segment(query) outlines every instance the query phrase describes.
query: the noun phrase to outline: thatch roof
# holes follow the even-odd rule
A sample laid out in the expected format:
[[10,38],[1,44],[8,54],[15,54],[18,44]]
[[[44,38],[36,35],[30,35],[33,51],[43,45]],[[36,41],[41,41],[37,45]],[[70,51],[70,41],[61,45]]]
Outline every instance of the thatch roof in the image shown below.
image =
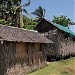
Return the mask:
[[24,42],[30,42],[35,43],[33,42],[42,43],[51,43],[53,42],[49,40],[39,33],[34,31],[27,30],[15,27],[2,25],[0,23],[0,40],[11,41]]
[[[70,35],[70,36],[75,37],[75,33],[71,31],[70,28],[67,27],[64,27],[65,26],[60,25],[53,22],[52,22],[43,18],[41,21],[36,25],[36,27],[33,29],[39,31],[39,29],[43,25],[42,29],[40,29],[40,30],[43,30],[43,28],[45,28],[44,30],[44,32],[47,27],[48,30],[46,30],[47,32],[50,31],[50,28],[52,26],[56,27],[58,29]],[[47,23],[50,23],[47,25]],[[43,22],[44,22],[44,23]],[[42,24],[43,23],[43,24]]]

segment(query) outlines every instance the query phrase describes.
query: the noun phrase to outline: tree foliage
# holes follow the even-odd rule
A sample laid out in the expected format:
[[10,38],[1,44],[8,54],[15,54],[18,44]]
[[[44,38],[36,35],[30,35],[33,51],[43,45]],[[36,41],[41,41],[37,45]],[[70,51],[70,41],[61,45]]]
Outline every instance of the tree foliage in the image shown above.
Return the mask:
[[27,17],[24,15],[23,16],[23,20],[24,26],[21,27],[29,30],[33,30],[36,26],[37,24],[36,19],[32,19],[31,17],[31,19]]
[[71,19],[66,16],[62,15],[58,16],[59,17],[56,16],[55,15],[52,21],[53,22],[64,26],[73,25],[75,24],[75,23],[71,21]]
[[0,19],[0,24],[7,25],[5,24],[10,25],[10,23],[4,19]]
[[46,10],[40,6],[33,12],[32,13],[32,14],[37,16],[37,18],[43,18],[45,15]]
[[21,5],[21,0],[1,0],[0,3],[0,18],[3,19],[4,19],[10,22],[11,24],[11,25],[15,26],[20,27],[20,23],[21,21],[20,20],[21,16],[22,12],[21,14],[22,10],[26,13],[29,14],[28,10],[27,12],[26,9],[22,9],[22,7],[25,7],[31,4],[29,3],[32,1],[28,0],[28,2],[23,5]]

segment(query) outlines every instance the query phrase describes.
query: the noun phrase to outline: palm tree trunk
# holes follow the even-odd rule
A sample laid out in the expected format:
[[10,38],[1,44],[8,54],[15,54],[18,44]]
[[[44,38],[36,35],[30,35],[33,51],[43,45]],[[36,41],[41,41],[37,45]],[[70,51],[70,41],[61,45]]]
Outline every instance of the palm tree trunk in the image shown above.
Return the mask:
[[20,14],[20,27],[23,27],[24,25],[23,20],[23,16],[21,11]]

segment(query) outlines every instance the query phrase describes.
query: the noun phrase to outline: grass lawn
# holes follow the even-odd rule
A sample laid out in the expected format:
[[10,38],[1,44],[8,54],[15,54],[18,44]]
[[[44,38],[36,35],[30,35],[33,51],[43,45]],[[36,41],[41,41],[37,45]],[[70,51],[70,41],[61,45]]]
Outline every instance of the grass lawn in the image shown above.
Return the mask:
[[75,75],[75,57],[71,57],[73,58],[70,58],[66,60],[62,60],[53,62],[48,62],[48,64],[47,62],[48,66],[46,66],[41,69],[40,69],[26,75]]

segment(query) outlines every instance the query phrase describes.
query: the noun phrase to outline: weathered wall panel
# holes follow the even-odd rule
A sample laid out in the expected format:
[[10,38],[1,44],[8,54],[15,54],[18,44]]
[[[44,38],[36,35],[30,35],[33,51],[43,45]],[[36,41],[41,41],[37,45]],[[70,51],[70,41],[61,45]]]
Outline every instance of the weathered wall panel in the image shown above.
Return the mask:
[[57,58],[60,57],[58,56],[63,57],[75,54],[75,42],[73,38],[69,36],[67,37],[65,33],[64,33],[59,30],[53,30],[51,31],[46,33],[43,35],[54,42],[54,44],[50,45],[52,44],[46,44],[47,48],[47,52],[46,50],[47,54],[48,55],[51,57],[55,57]]
[[11,66],[15,64],[15,60],[14,62],[15,56],[15,43],[13,42],[5,42],[5,40],[2,44],[0,41],[0,74],[2,75],[6,75],[7,71],[7,69]]
[[45,65],[45,59],[47,59],[43,57],[45,53],[42,47],[40,50],[40,43],[34,44],[36,43],[25,43],[19,42],[21,43],[17,42],[10,42],[4,41],[3,44],[0,42],[0,74],[3,75],[24,75],[24,74],[36,69],[37,69]]

